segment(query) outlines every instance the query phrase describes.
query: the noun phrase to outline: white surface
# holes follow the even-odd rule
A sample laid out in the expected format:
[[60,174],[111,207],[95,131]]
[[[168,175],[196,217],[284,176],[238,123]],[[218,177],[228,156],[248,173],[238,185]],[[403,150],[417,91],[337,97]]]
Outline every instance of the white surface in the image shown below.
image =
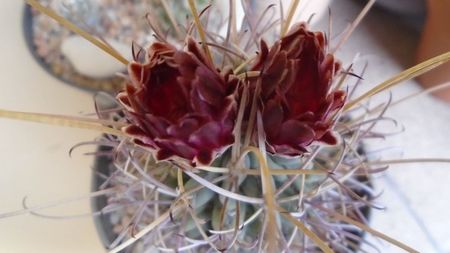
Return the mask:
[[[61,47],[61,51],[66,58],[71,62],[76,70],[80,73],[93,78],[108,78],[119,72],[123,72],[126,68],[123,64],[115,60],[112,62],[110,56],[82,37],[78,35],[73,35],[63,41]],[[131,59],[131,54],[129,46],[111,39],[106,39],[110,45],[122,55],[129,56],[126,58]]]
[[[57,200],[83,195],[90,191],[91,169],[91,158],[80,156],[81,151],[75,151],[73,158],[69,158],[68,151],[74,144],[84,140],[93,140],[99,133],[87,131],[0,119],[0,214],[22,208],[21,199],[28,195],[28,205],[42,204]],[[23,1],[3,1],[0,10],[0,29],[1,33],[0,52],[1,57],[0,66],[0,108],[15,110],[77,115],[82,111],[91,112],[93,107],[90,94],[63,84],[47,74],[30,55],[23,39],[22,26]],[[0,220],[0,253],[23,253],[104,252],[97,236],[91,217],[67,220],[51,220],[25,215]],[[59,208],[44,210],[43,213],[61,215],[85,213],[91,209],[88,199]]]
[[[387,174],[376,176],[375,186],[383,193],[377,202],[385,206],[387,210],[381,211],[374,210],[371,222],[372,227],[424,253],[439,253],[450,252],[450,216],[448,212],[450,208],[450,164],[413,164],[392,166]],[[403,25],[398,16],[389,15],[378,9],[373,9],[338,53],[344,63],[352,60],[356,53],[360,53],[361,61],[356,69],[360,69],[366,59],[370,62],[359,91],[367,90],[406,68],[414,65],[415,48],[419,38],[412,28]],[[380,156],[384,159],[411,158],[450,158],[450,106],[429,96],[424,96],[410,100],[390,109],[387,114],[406,128],[404,132],[386,139],[372,142],[369,149],[392,148]],[[353,1],[333,1],[331,6],[335,35],[346,27],[356,16],[362,7]],[[421,90],[415,81],[408,81],[393,89],[393,100]],[[371,242],[376,244],[383,253],[405,252],[395,247],[372,238]],[[372,105],[385,100],[389,93],[373,98]],[[325,18],[315,27],[326,31],[327,22]],[[381,125],[377,130],[387,132],[393,129]],[[368,252],[375,252],[372,248]]]
[[[28,196],[30,205],[81,195],[89,192],[91,160],[75,152],[73,159],[69,158],[67,152],[70,147],[80,141],[93,139],[98,133],[0,119],[0,160],[2,164],[0,168],[0,213],[20,209],[22,197]],[[393,166],[387,176],[379,176],[375,185],[385,191],[379,201],[388,208],[384,211],[374,211],[372,222],[373,227],[425,253],[439,253],[450,252],[450,219],[447,213],[450,208],[450,165],[428,165]],[[81,111],[88,112],[92,110],[91,95],[60,83],[42,70],[31,57],[26,48],[22,36],[21,25],[22,1],[5,1],[0,9],[0,27],[2,32],[0,46],[1,68],[0,83],[0,108],[75,115]],[[363,59],[369,59],[370,63],[361,89],[365,90],[412,64],[417,35],[398,23],[394,17],[375,11],[367,18],[339,53],[344,62],[351,60],[356,53],[360,52]],[[49,220],[25,215],[0,221],[0,253],[43,252],[103,252],[95,231],[91,218],[67,220]],[[450,121],[450,107],[429,97],[422,97],[404,103],[389,111],[389,115],[399,120],[406,128],[404,133],[390,138],[385,142],[375,142],[377,147],[395,147],[392,157],[450,157],[450,135],[448,128]],[[335,33],[342,30],[354,18],[361,7],[350,1],[340,0],[332,2],[333,25]],[[42,211],[54,214],[72,214],[83,213],[90,210],[89,201],[85,200],[61,208]],[[394,90],[394,99],[419,90],[415,82],[411,80]],[[407,207],[398,196],[399,191],[404,193],[405,200],[430,232],[424,232],[413,218]],[[374,240],[383,253],[403,252],[385,243]],[[316,21],[314,27],[326,31],[326,16]]]

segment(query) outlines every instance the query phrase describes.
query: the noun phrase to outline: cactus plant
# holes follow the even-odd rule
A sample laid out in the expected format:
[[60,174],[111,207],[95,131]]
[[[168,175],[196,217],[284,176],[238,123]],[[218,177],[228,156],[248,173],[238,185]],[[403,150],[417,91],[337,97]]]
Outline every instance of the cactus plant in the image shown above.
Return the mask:
[[269,18],[268,14],[275,6],[269,5],[252,19],[250,15],[252,1],[243,1],[245,18],[241,28],[237,28],[234,1],[230,1],[225,25],[208,29],[207,22],[215,12],[207,7],[199,12],[194,0],[187,1],[192,14],[183,25],[185,34],[161,33],[155,30],[157,42],[141,47],[133,45],[133,59],[129,61],[100,40],[72,26],[69,22],[33,0],[27,2],[83,36],[129,67],[123,91],[114,96],[99,93],[96,97],[97,120],[1,111],[0,116],[42,121],[50,119],[104,132],[96,143],[111,148],[98,150],[96,156],[110,158],[109,167],[97,175],[104,180],[97,189],[105,195],[107,204],[98,211],[103,215],[107,214],[116,237],[108,246],[112,252],[191,252],[354,252],[364,243],[363,232],[371,233],[407,251],[416,252],[409,247],[368,226],[367,209],[373,207],[370,175],[385,169],[368,160],[363,151],[364,138],[369,137],[378,117],[371,117],[376,111],[383,115],[385,107],[379,106],[368,112],[360,103],[366,98],[383,91],[403,80],[413,77],[450,59],[450,53],[436,57],[404,72],[358,97],[353,97],[345,82],[349,75],[358,76],[335,58],[324,33],[310,31],[306,23],[291,24],[298,1],[292,1],[285,17]]

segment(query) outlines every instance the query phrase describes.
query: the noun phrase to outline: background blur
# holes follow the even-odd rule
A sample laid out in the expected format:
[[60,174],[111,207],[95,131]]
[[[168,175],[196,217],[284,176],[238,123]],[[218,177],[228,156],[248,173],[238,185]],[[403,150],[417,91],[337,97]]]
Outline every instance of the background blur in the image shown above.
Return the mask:
[[[89,141],[97,136],[97,132],[0,119],[0,213],[22,209],[22,200],[26,195],[28,205],[32,206],[85,195],[90,192],[92,158],[82,156],[83,149],[75,151],[71,159],[68,154],[69,148],[82,141]],[[393,165],[387,173],[377,176],[375,186],[383,193],[377,202],[387,207],[382,211],[373,210],[371,224],[375,229],[380,230],[422,252],[433,253],[450,253],[450,218],[448,214],[450,207],[450,165],[446,164]],[[13,110],[78,115],[93,111],[92,93],[65,84],[51,76],[35,61],[26,46],[22,29],[22,18],[24,5],[23,1],[4,1],[0,10],[0,28],[1,33],[0,52],[0,108]],[[359,60],[354,72],[359,73],[366,60],[369,64],[359,92],[362,92],[414,64],[414,57],[420,33],[420,21],[402,18],[400,14],[377,7],[372,10],[338,53],[338,57],[345,63],[351,61],[359,52]],[[395,118],[406,129],[403,133],[389,137],[386,141],[375,141],[368,146],[375,157],[379,156],[377,150],[386,149],[383,159],[450,157],[450,106],[429,96],[421,96],[389,109],[388,116]],[[72,219],[48,219],[25,215],[0,220],[0,253],[57,252],[104,252],[98,237],[91,217]],[[363,1],[337,0],[330,3],[334,35],[338,36],[357,15],[364,5]],[[316,9],[318,14],[313,18],[312,29],[326,31],[328,26],[327,1],[322,1],[323,6],[316,1],[309,1],[315,3],[304,9],[301,16],[306,18]],[[63,215],[82,214],[90,211],[89,199],[84,199],[56,208],[41,210],[44,214]],[[396,87],[392,92],[394,100],[419,91],[419,85],[413,80]],[[369,238],[383,252],[401,252],[397,248],[375,239]],[[379,101],[385,101],[387,94],[373,98],[372,105]],[[395,130],[382,125],[380,131],[387,132]]]

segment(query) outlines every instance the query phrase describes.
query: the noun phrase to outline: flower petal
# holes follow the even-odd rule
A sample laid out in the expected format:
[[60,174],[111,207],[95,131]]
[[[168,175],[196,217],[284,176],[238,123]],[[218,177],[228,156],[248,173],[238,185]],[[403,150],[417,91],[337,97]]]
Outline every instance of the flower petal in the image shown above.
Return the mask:
[[280,130],[280,127],[284,118],[284,114],[282,106],[277,102],[274,100],[270,100],[264,109],[263,116],[263,120],[265,128],[266,129],[264,129],[269,139],[270,138],[276,138]]
[[191,135],[189,139],[189,143],[196,147],[204,149],[205,147],[214,148],[221,146],[222,146],[220,142],[221,141],[220,136],[221,138],[221,127],[218,122],[209,122],[201,127],[195,132]]
[[236,95],[239,81],[233,74],[231,70],[224,70],[222,74],[211,64],[193,39],[187,38],[187,50],[182,51],[165,42],[156,42],[149,47],[147,60],[143,64],[135,62],[130,63],[128,70],[131,81],[126,87],[126,91],[119,94],[117,98],[124,106],[124,113],[131,126],[125,130],[135,138],[135,143],[146,147],[151,146],[156,152],[158,159],[167,159],[173,156],[206,164],[211,161],[215,153],[233,142],[232,132],[234,127],[237,108]]
[[198,128],[200,123],[198,119],[190,117],[185,119],[181,120],[179,124],[175,125],[172,125],[167,128],[167,133],[171,136],[182,139],[186,139]]
[[139,127],[132,125],[131,125],[124,127],[122,131],[123,131],[128,134],[139,140],[140,143],[145,144],[145,146],[153,147],[154,149],[155,145],[155,144],[151,138],[149,138],[148,134],[145,132]]
[[300,146],[304,144],[308,145],[314,140],[315,136],[315,132],[307,125],[298,121],[294,120],[288,120],[281,125],[280,134],[278,140],[282,143],[289,143],[293,145],[300,145]]
[[338,141],[336,140],[338,140],[334,133],[332,131],[328,131],[318,140],[321,142],[331,145],[336,145]]
[[200,67],[196,69],[196,79],[193,80],[193,83],[199,94],[202,100],[213,106],[219,106],[224,98],[224,92],[225,94],[224,86],[222,80],[218,79],[218,75],[216,75],[212,71],[205,68]]
[[213,156],[214,152],[211,150],[200,150],[199,154],[197,155],[195,159],[197,163],[204,165],[208,165],[212,162],[213,158]]
[[186,143],[178,139],[174,138],[170,138],[168,139],[155,139],[155,142],[162,151],[163,149],[165,154],[170,156],[174,155],[188,159],[192,160],[197,155],[198,151]]

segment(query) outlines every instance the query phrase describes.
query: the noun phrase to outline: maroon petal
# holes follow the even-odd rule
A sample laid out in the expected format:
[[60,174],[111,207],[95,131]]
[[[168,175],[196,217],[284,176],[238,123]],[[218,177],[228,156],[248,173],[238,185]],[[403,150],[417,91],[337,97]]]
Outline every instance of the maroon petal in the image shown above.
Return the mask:
[[163,118],[150,114],[146,114],[144,118],[142,120],[142,124],[143,122],[144,126],[148,132],[149,133],[154,136],[166,136],[167,134],[167,130],[170,125],[168,121]]
[[300,144],[304,144],[304,143],[308,144],[312,142],[313,141],[315,137],[315,133],[310,127],[305,124],[295,120],[288,120],[282,124],[280,131],[279,140],[282,143],[290,143],[295,145]]
[[333,111],[342,107],[344,104],[346,97],[346,95],[344,91],[335,91],[330,95],[332,98],[332,105],[330,109],[332,111]]
[[206,103],[202,98],[201,100],[201,96],[198,91],[198,90],[194,88],[194,89],[191,90],[190,97],[190,104],[193,109],[195,112],[203,114],[208,115],[212,118],[213,114],[214,116],[214,111],[210,104]]
[[149,73],[150,72],[146,71],[146,66],[136,62],[131,62],[128,66],[128,72],[130,77],[133,84],[141,84],[147,81],[149,77]]
[[151,138],[149,138],[148,134],[138,127],[133,125],[131,125],[124,128],[123,131],[128,134],[139,140],[139,141],[147,146],[155,147],[155,144]]
[[198,151],[184,142],[178,139],[174,138],[169,138],[171,139],[155,139],[155,143],[157,144],[160,149],[165,150],[164,152],[170,154],[170,156],[175,155],[179,157],[180,157],[191,160],[197,155]]
[[156,152],[156,156],[157,160],[166,160],[173,156],[175,154],[171,151],[166,149],[159,149],[157,153]]
[[208,150],[201,150],[198,155],[197,155],[195,160],[200,164],[207,165],[211,163],[213,159],[213,153],[212,151],[207,149]]
[[216,115],[213,115],[213,118],[217,121],[222,122],[221,127],[222,125],[222,131],[225,132],[231,131],[234,127],[234,119],[236,118],[237,104],[236,99],[234,95],[229,95],[231,96],[226,97],[223,102],[222,111]]
[[137,145],[139,146],[148,148],[153,149],[155,148],[155,145],[153,144],[146,143],[145,140],[137,139],[133,139],[133,142]]
[[336,145],[337,143],[337,139],[335,135],[334,135],[332,131],[328,131],[318,140],[320,141],[327,144],[332,145]]
[[307,150],[307,149],[302,146],[296,146],[294,147],[290,145],[284,144],[282,145],[275,145],[274,147],[275,153],[282,155],[295,156],[300,155],[308,151]]
[[134,62],[130,64],[128,70],[131,81],[126,87],[126,91],[119,94],[117,98],[124,106],[125,115],[131,126],[123,130],[135,138],[135,143],[146,147],[150,147],[156,151],[158,159],[167,159],[173,156],[205,164],[211,162],[215,152],[233,142],[232,132],[235,122],[237,107],[236,97],[239,81],[233,74],[231,70],[223,70],[222,74],[208,61],[203,52],[192,38],[187,39],[187,50],[178,50],[170,44],[162,42],[156,42],[150,46],[145,64]]
[[316,120],[316,119],[315,115],[316,116],[313,112],[307,111],[309,112],[306,112],[302,114],[298,115],[299,116],[295,118],[296,120],[304,122],[310,122]]
[[189,141],[190,144],[196,147],[204,149],[205,148],[216,148],[224,145],[224,143],[221,143],[221,127],[219,123],[217,122],[209,122],[200,128],[190,136]]
[[269,53],[269,49],[267,43],[263,40],[261,40],[260,45],[260,49],[261,49],[258,56],[258,60],[254,65],[252,68],[252,70],[258,70],[262,69],[265,64],[267,64],[266,61]]
[[263,75],[262,96],[267,97],[282,83],[286,77],[287,73],[287,57],[286,52],[280,52],[275,56],[273,60],[267,68],[266,70],[263,70]]
[[150,55],[155,55],[157,54],[159,56],[168,54],[173,51],[175,50],[175,48],[169,44],[160,42],[154,42],[150,47]]
[[263,119],[265,131],[269,139],[270,138],[276,138],[280,130],[280,127],[284,118],[284,113],[282,107],[279,103],[274,100],[270,100],[264,109],[263,115]]
[[197,45],[198,44],[192,37],[188,37],[187,40],[187,46],[188,52],[189,52],[196,58],[194,59],[198,59],[198,61],[206,65],[209,65],[210,63],[209,61],[203,52]]
[[180,123],[176,125],[172,125],[167,128],[167,133],[171,136],[182,139],[187,139],[199,126],[200,121],[194,118],[188,118],[187,119],[183,119]]
[[346,97],[346,96],[345,92],[341,91],[336,91],[332,93],[331,93],[323,102],[321,106],[316,113],[317,119],[322,121],[327,120],[328,117],[330,113],[339,109],[343,107]]
[[141,129],[141,128],[134,125],[130,125],[123,128],[123,130],[124,132],[133,136],[140,137],[146,137],[147,135],[148,134]]
[[127,96],[126,92],[120,92],[116,97],[116,98],[119,102],[120,104],[124,106],[126,110],[133,110],[130,103],[128,95]]
[[264,128],[267,138],[267,151],[285,155],[297,155],[306,151],[307,146],[315,141],[319,141],[332,144],[337,142],[332,133],[333,119],[333,114],[345,104],[345,91],[329,91],[333,80],[342,67],[332,54],[327,54],[326,41],[324,34],[320,32],[310,32],[304,22],[296,25],[282,38],[269,49],[265,43],[261,43],[261,53],[251,70],[260,71],[262,76],[253,80],[250,86],[254,94],[258,84],[262,86],[262,94],[259,99],[262,106]]
[[195,72],[198,66],[198,63],[193,59],[191,55],[185,52],[179,51],[177,51],[174,56],[174,60],[177,64],[179,67],[180,73],[183,78],[188,82],[189,82],[195,78]]
[[216,75],[209,70],[199,67],[196,71],[196,79],[194,79],[193,83],[197,89],[200,96],[202,100],[203,100],[209,104],[215,106],[219,106],[224,98],[225,91],[222,83],[220,79],[218,80]]

